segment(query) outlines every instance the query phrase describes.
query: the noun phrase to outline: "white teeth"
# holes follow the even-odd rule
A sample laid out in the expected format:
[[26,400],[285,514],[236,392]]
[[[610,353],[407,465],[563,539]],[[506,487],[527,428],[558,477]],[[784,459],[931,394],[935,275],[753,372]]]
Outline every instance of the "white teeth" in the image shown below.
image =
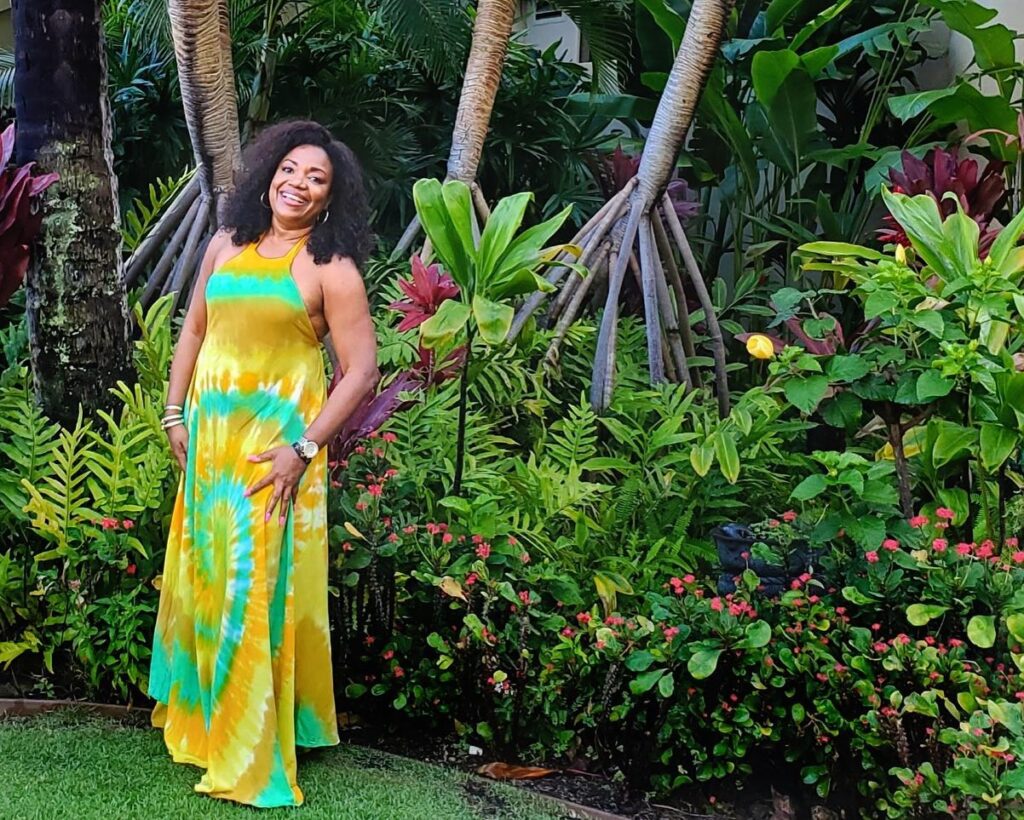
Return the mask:
[[292,202],[296,204],[304,204],[304,201],[294,195],[287,192],[282,192],[281,196],[288,201]]

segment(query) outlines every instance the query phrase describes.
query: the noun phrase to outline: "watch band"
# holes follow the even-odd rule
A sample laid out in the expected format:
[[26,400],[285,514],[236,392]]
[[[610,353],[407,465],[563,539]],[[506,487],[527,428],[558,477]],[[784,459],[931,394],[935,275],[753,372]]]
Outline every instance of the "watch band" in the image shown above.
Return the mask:
[[311,459],[306,456],[303,451],[300,442],[293,442],[291,446],[293,450],[302,460],[307,465],[311,463]]

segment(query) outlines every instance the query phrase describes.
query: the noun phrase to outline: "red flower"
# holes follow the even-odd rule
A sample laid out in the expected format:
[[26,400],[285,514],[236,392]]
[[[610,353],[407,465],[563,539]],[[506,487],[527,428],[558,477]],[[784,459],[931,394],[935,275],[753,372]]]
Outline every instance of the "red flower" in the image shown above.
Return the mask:
[[954,519],[955,515],[954,511],[951,508],[941,507],[936,510],[937,517],[951,521]]
[[523,552],[520,556],[520,561],[524,564],[528,564],[531,559],[529,553]]
[[873,564],[879,562],[879,554],[875,551],[869,551],[865,553],[865,558],[867,562]]
[[782,516],[782,520],[787,523],[792,523],[797,519],[798,515],[795,511],[790,510],[785,512]]
[[679,627],[669,627],[663,630],[664,637],[670,643],[679,633]]
[[1014,537],[1006,538],[1006,545],[1008,548],[1015,549],[1018,547],[1019,543],[1018,538]]
[[518,541],[515,537],[510,535],[507,540],[510,546],[514,546],[518,545]]
[[721,612],[723,609],[723,604],[721,599],[717,596],[711,599],[710,604],[711,609],[717,612]]
[[414,533],[416,529],[415,525],[409,525],[404,527],[402,531],[406,535]]
[[404,317],[397,329],[401,332],[415,328],[433,316],[444,301],[454,298],[459,295],[459,288],[448,274],[442,273],[437,263],[426,267],[418,255],[411,258],[411,280],[399,280],[399,286],[407,298],[395,301],[387,305],[390,309],[403,313]]
[[382,440],[387,443],[395,443],[398,439],[396,434],[392,432],[385,432],[382,436]]
[[387,540],[391,543],[397,543],[399,540],[399,536],[393,532],[388,535]]
[[574,631],[571,627],[567,626],[561,631],[562,635],[566,637],[571,637],[574,635]]
[[394,656],[394,650],[389,649],[384,652],[382,656],[384,660],[391,660]]
[[476,550],[476,555],[480,558],[486,560],[490,556],[491,552],[491,548],[489,544],[483,542]]
[[1019,564],[1024,562],[1024,551],[1017,550],[1013,553],[1011,557],[1014,562]]
[[943,552],[947,549],[948,545],[948,540],[941,538],[937,538],[933,540],[932,545],[933,549],[937,552]]
[[465,582],[466,586],[471,586],[477,582],[479,576],[475,573],[471,573],[466,577]]
[[770,528],[776,528],[780,526],[780,522],[776,519],[770,519],[767,523]]
[[972,550],[972,545],[967,543],[961,543],[956,546],[956,550],[957,554],[961,556],[965,556],[970,554]]
[[976,555],[981,558],[988,558],[992,556],[994,552],[994,546],[993,542],[989,540],[985,540],[977,549]]
[[591,616],[585,612],[581,612],[576,615],[576,618],[579,624],[584,625],[588,624],[591,620]]
[[522,603],[528,605],[530,602],[530,592],[525,590],[519,592],[518,596]]
[[122,527],[127,530],[133,529],[135,525],[134,521],[130,519],[124,519],[121,523]]
[[888,551],[892,551],[893,552],[898,550],[900,545],[898,541],[891,538],[883,540],[882,547]]
[[369,494],[375,497],[381,497],[383,489],[382,485],[376,484],[371,484],[368,488]]
[[367,503],[360,501],[355,504],[355,509],[360,512],[365,510],[367,507]]
[[133,562],[127,565],[125,572],[130,576],[134,576],[137,571],[137,567]]
[[100,522],[102,529],[107,530],[118,529],[119,525],[119,521],[117,519],[108,517],[103,517]]
[[919,515],[911,518],[909,521],[910,526],[914,528],[921,528],[925,526],[929,523],[928,517],[923,515]]
[[404,669],[399,666],[395,666],[393,670],[393,674],[395,678],[400,678],[404,677],[405,673]]
[[606,645],[605,641],[601,640],[597,640],[595,644],[595,648],[599,650],[604,649]]
[[688,574],[683,576],[683,582],[686,584],[691,584],[695,583],[695,576],[692,574]]
[[446,545],[452,543],[454,540],[454,536],[450,533],[445,533],[442,537],[442,543]]

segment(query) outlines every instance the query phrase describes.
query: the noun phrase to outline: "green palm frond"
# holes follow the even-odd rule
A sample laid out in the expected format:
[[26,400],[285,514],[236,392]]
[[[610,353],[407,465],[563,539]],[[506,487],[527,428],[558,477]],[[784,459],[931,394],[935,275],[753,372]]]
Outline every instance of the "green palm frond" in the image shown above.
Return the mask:
[[406,55],[422,61],[433,76],[443,80],[451,80],[458,76],[465,64],[471,29],[467,3],[463,0],[380,0],[379,13],[399,39],[401,43],[400,48]]
[[632,2],[628,0],[551,0],[551,5],[564,13],[577,25],[589,46],[594,68],[594,83],[597,89],[603,91],[618,90],[618,72],[628,64],[632,54],[630,30],[632,26]]
[[568,415],[554,423],[544,451],[546,456],[568,471],[574,465],[582,465],[597,454],[597,417],[586,398],[582,397],[579,403],[568,407]]

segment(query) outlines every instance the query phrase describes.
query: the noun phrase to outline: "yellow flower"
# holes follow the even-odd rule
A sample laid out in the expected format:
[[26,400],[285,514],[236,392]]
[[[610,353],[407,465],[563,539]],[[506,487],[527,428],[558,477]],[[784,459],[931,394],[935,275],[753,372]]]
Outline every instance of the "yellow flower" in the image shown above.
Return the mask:
[[895,258],[898,264],[905,265],[907,262],[907,255],[906,250],[902,244],[897,244],[895,252]]
[[757,359],[765,360],[774,358],[775,352],[774,344],[768,337],[761,334],[754,334],[749,337],[746,342],[746,349],[751,356]]

